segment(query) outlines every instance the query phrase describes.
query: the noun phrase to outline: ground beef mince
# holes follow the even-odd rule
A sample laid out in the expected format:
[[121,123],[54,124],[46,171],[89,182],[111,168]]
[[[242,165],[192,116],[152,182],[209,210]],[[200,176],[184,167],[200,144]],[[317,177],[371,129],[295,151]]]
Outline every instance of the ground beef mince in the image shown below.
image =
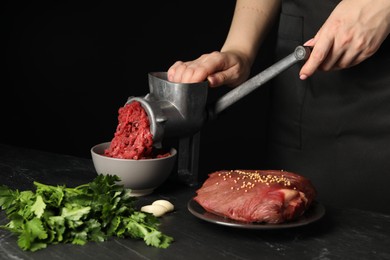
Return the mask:
[[146,159],[154,157],[153,154],[153,137],[150,131],[150,125],[147,114],[146,112],[138,101],[134,101],[127,104],[119,109],[118,124],[116,131],[109,147],[105,151],[104,155],[115,158],[130,159]]

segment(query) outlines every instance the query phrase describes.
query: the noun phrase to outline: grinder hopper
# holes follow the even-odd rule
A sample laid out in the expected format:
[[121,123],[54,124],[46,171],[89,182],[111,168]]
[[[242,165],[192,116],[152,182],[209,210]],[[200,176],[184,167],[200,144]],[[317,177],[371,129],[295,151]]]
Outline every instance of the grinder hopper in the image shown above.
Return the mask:
[[148,115],[150,123],[150,130],[153,136],[154,146],[161,147],[161,143],[164,138],[179,138],[178,157],[178,176],[180,180],[191,186],[196,185],[198,180],[198,171],[200,132],[202,127],[207,121],[215,119],[217,115],[228,107],[299,61],[307,59],[310,53],[309,47],[298,46],[294,52],[227,93],[218,99],[216,103],[212,106],[207,107],[208,81],[197,83],[176,83],[168,81],[166,72],[157,72],[149,73],[149,93],[144,97],[129,97],[127,103],[135,101],[140,102]]

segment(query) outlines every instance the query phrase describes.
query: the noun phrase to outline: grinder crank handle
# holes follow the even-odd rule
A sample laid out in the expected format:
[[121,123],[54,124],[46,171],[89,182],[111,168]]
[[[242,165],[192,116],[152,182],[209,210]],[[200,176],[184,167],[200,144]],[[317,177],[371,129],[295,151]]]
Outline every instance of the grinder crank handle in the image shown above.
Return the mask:
[[294,52],[279,61],[250,79],[240,85],[219,98],[212,109],[214,111],[209,111],[209,118],[212,118],[228,107],[242,98],[267,82],[279,74],[299,61],[308,59],[311,51],[310,47],[303,46],[299,46],[295,48]]

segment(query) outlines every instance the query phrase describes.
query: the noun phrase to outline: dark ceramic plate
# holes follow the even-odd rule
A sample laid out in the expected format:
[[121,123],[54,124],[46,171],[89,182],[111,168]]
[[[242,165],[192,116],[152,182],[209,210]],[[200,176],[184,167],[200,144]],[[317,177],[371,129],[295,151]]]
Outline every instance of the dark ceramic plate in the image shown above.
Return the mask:
[[325,215],[325,209],[323,205],[315,201],[313,203],[311,207],[300,217],[296,220],[289,222],[277,224],[257,223],[247,223],[234,220],[230,219],[207,212],[203,207],[198,204],[195,200],[191,199],[187,205],[188,210],[196,217],[203,220],[216,224],[239,228],[250,229],[282,229],[302,226],[307,225],[320,219]]

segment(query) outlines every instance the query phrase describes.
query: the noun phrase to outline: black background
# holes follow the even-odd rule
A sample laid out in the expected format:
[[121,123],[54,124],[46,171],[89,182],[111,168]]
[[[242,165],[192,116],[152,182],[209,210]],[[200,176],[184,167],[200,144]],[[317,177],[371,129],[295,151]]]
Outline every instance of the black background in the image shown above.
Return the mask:
[[[95,144],[111,140],[116,129],[118,108],[123,106],[129,96],[144,96],[148,91],[148,73],[154,71],[165,71],[177,60],[192,60],[205,53],[220,49],[225,39],[231,22],[235,1],[183,1],[166,1],[63,1],[22,3],[15,1],[2,2],[1,21],[3,51],[1,81],[2,88],[0,112],[0,142],[13,145],[90,158],[90,148]],[[200,170],[204,175],[213,170],[243,168],[262,169],[265,153],[268,90],[266,86],[257,90],[225,111],[217,120],[203,126],[201,133]],[[271,63],[272,40],[267,40],[266,45],[253,69],[255,75]],[[223,87],[218,89],[210,89],[210,103],[229,89]]]

